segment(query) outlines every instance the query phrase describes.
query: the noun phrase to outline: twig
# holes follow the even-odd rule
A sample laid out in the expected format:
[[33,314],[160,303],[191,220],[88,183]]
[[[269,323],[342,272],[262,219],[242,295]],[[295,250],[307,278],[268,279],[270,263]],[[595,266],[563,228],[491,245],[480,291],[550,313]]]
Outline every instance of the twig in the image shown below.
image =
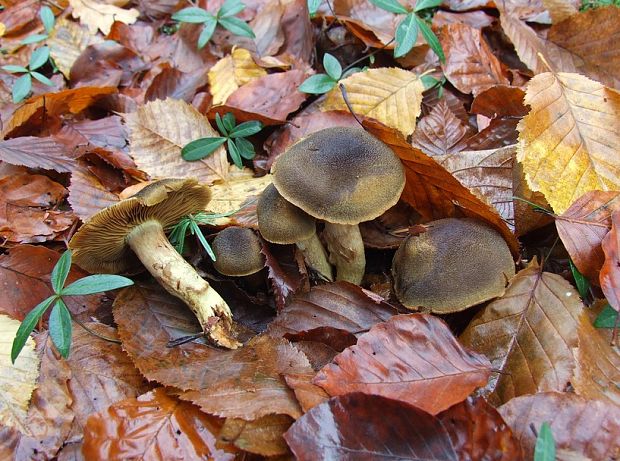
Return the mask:
[[363,124],[362,123],[353,110],[351,105],[350,104],[345,86],[341,83],[339,83],[339,88],[342,94],[343,98],[344,101],[347,106],[348,109],[360,126],[363,128]]
[[116,339],[107,337],[100,334],[96,332],[88,327],[82,322],[76,318],[71,319],[73,320],[80,326],[89,333],[101,339],[109,342],[118,344],[122,344],[121,341]]

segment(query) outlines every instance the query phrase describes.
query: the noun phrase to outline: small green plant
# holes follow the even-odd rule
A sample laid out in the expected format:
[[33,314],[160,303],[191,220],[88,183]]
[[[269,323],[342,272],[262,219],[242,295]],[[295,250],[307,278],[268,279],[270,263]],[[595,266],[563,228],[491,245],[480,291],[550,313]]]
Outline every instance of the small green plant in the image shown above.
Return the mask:
[[234,16],[245,9],[245,5],[239,0],[226,0],[215,16],[203,9],[198,7],[189,7],[181,10],[172,15],[172,19],[180,22],[200,24],[203,24],[203,28],[198,39],[197,45],[199,49],[203,48],[211,38],[218,24],[234,34],[251,38],[255,38],[255,35],[251,28],[245,22]]
[[219,130],[223,136],[202,138],[193,141],[184,146],[181,152],[182,158],[187,161],[194,161],[202,159],[210,155],[219,147],[226,142],[229,154],[233,162],[239,169],[243,169],[242,158],[250,160],[255,157],[255,152],[253,144],[245,138],[259,132],[264,127],[260,121],[249,121],[236,125],[236,121],[233,113],[227,113],[222,117],[216,113],[216,123]]
[[584,0],[581,5],[580,11],[584,11],[612,5],[620,7],[620,0]]
[[371,3],[380,8],[393,13],[405,15],[404,19],[399,23],[396,29],[395,38],[396,46],[394,52],[394,57],[401,57],[407,54],[413,47],[417,40],[418,32],[421,32],[426,41],[431,48],[437,55],[441,62],[445,62],[445,56],[441,47],[439,40],[425,20],[421,15],[423,10],[436,7],[440,5],[442,0],[418,0],[413,10],[411,10],[401,4],[396,0],[369,0]]
[[[327,74],[316,74],[310,77],[303,82],[298,89],[299,91],[311,94],[323,94],[329,91],[337,84],[339,80],[362,70],[360,67],[352,67],[345,70],[344,72],[338,60],[333,56],[331,54],[325,53],[323,59],[323,66]],[[367,58],[372,59],[372,55]]]
[[183,217],[172,229],[169,236],[170,241],[176,249],[178,253],[182,254],[184,250],[186,236],[188,231],[193,235],[195,235],[211,259],[215,261],[216,257],[212,249],[206,239],[199,226],[201,224],[210,225],[214,225],[216,219],[229,216],[237,211],[230,211],[232,212],[218,214],[202,212]]
[[618,324],[618,317],[620,314],[607,303],[603,308],[597,317],[594,322],[594,326],[598,328],[615,328]]
[[570,258],[569,260],[569,264],[576,286],[581,298],[584,300],[586,300],[589,294],[590,284],[586,277],[581,274]]
[[55,17],[51,9],[47,6],[42,6],[39,12],[39,17],[43,24],[46,34],[34,34],[27,37],[20,42],[25,45],[40,42],[48,39],[51,32],[55,24]]
[[25,344],[30,334],[49,307],[53,305],[49,320],[49,332],[52,340],[62,357],[67,358],[69,354],[72,332],[71,315],[62,297],[68,296],[87,295],[116,289],[132,285],[133,281],[122,276],[101,274],[88,276],[78,280],[69,285],[64,287],[71,265],[71,251],[67,250],[59,259],[51,272],[51,283],[54,294],[44,300],[32,309],[26,316],[18,329],[12,345],[11,359],[14,363]]
[[323,0],[307,0],[307,4],[309,12],[310,17],[313,18],[316,14]]
[[24,73],[15,82],[12,89],[12,97],[14,103],[19,103],[30,94],[32,87],[32,79],[33,77],[40,82],[49,86],[54,86],[54,82],[35,70],[40,68],[49,60],[50,52],[48,47],[44,46],[35,50],[32,54],[30,58],[28,67],[13,65],[8,65],[2,66],[2,69],[10,73]]
[[538,433],[534,453],[534,461],[555,461],[556,457],[556,446],[550,426],[548,422],[543,422]]

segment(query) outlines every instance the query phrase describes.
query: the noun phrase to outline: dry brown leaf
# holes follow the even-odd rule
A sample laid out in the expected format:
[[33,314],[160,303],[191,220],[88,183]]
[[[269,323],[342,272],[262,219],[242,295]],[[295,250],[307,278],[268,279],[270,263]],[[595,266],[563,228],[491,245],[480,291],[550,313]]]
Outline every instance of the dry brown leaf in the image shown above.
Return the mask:
[[6,315],[0,313],[0,425],[7,427],[12,427],[23,433],[28,433],[27,422],[27,414],[31,397],[34,390],[39,373],[40,358],[35,352],[35,344],[33,339],[28,337],[25,346],[13,365],[10,359],[12,344],[20,324],[18,320],[13,319]]
[[572,15],[578,13],[579,11],[574,1],[570,0],[541,0],[545,8],[549,13],[551,17],[553,24],[557,24],[562,21],[568,18]]
[[284,415],[268,415],[252,421],[235,418],[227,418],[219,434],[218,439],[226,443],[231,443],[240,449],[248,452],[266,456],[271,456],[284,455],[290,452],[283,436],[294,421],[290,416]]
[[[282,19],[285,9],[285,5],[279,0],[267,2],[258,12],[254,19],[251,21],[250,25],[256,36],[254,42],[256,46],[256,53],[262,58],[270,57],[276,54],[285,41],[285,38],[282,26]],[[297,35],[303,36],[305,34],[301,33]],[[287,2],[287,7],[291,2]]]
[[145,93],[145,101],[151,101],[156,99],[160,99],[164,100],[169,97],[175,99],[179,99],[189,103],[193,100],[198,89],[207,84],[208,80],[206,69],[198,69],[191,72],[185,73],[177,69],[169,67],[165,67],[153,80]]
[[167,99],[152,101],[142,106],[134,113],[125,114],[125,119],[130,130],[130,142],[131,154],[139,168],[145,171],[154,178],[176,177],[181,178],[195,178],[202,182],[209,184],[216,180],[226,180],[229,169],[224,146],[220,147],[206,159],[190,162],[183,160],[181,156],[181,149],[190,142],[201,138],[219,136],[206,118],[190,105],[180,100]]
[[463,151],[446,155],[437,156],[434,158],[462,184],[494,207],[506,223],[514,229],[513,178],[513,166],[515,155],[516,147],[515,145],[497,149],[473,151]]
[[519,122],[518,128],[520,132],[517,158],[522,164],[530,189],[542,192],[557,214],[563,213],[578,197],[591,190],[620,190],[620,159],[617,154],[620,148],[620,93],[578,74],[560,73],[545,73],[536,76],[529,82],[525,100],[532,108],[529,114]]
[[489,399],[492,404],[502,404],[517,396],[530,393],[565,390],[574,370],[573,348],[577,346],[577,324],[584,307],[577,292],[566,280],[555,274],[543,273],[541,267],[534,261],[527,268],[519,272],[512,280],[504,296],[487,305],[470,323],[460,338],[463,344],[487,356],[499,373],[486,388],[492,393]]
[[525,92],[520,88],[512,86],[501,85],[497,85],[481,92],[477,95],[472,103],[471,108],[472,113],[484,115],[486,117],[492,119],[503,117],[515,117],[520,118],[526,115],[528,111],[523,102]]
[[[364,39],[369,32],[375,36],[375,40],[377,47],[388,44],[393,38],[395,34],[396,28],[401,19],[401,16],[382,9],[370,2],[362,0],[335,0],[333,3],[334,12],[338,15],[340,20],[346,20],[347,25],[355,24],[357,27],[352,30],[353,33],[366,42]],[[326,14],[331,15],[331,11],[326,7]],[[393,43],[387,48],[389,49],[393,48]],[[355,30],[359,28],[363,30]]]
[[615,460],[620,452],[620,407],[599,401],[586,399],[571,393],[563,393],[547,392],[515,398],[498,409],[503,418],[510,427],[521,446],[526,459],[532,459],[537,436],[531,429],[532,424],[538,431],[543,422],[549,422],[557,450],[567,449],[586,456],[589,460]]
[[[397,129],[403,136],[408,136],[415,130],[417,118],[421,112],[422,93],[425,88],[417,73],[398,68],[377,68],[354,74],[341,81],[346,90],[348,100],[354,113],[372,118],[392,128]],[[337,85],[327,95],[322,110],[349,110]]]
[[611,216],[612,225],[610,232],[602,239],[602,249],[605,255],[605,259],[600,274],[600,285],[603,292],[611,307],[620,313],[620,211],[615,211]]
[[508,84],[508,79],[503,75],[500,63],[483,38],[480,30],[461,23],[455,23],[442,28],[440,39],[445,55],[446,61],[441,65],[446,77],[460,92],[477,94],[495,85]]
[[[515,214],[515,234],[520,237],[533,230],[541,228],[553,221],[552,217],[544,213],[536,212],[534,207],[528,203],[522,200],[516,199],[513,203]],[[513,162],[513,196],[527,201],[536,204],[545,209],[551,209],[543,194],[539,192],[533,192],[528,186],[523,171],[522,165],[518,162]]]
[[104,35],[109,33],[112,25],[116,21],[122,22],[126,24],[133,24],[137,19],[140,13],[137,9],[133,8],[126,10],[113,5],[95,0],[69,0],[69,3],[73,10],[72,13],[73,17],[79,19],[81,23],[87,26],[91,35],[95,35],[99,29]]
[[119,200],[118,195],[107,190],[96,177],[83,168],[76,168],[71,175],[71,182],[69,188],[69,193],[68,201],[76,215],[84,222],[99,211],[118,202]]
[[454,114],[450,109],[445,99],[441,99],[437,105],[435,105],[429,114],[420,120],[412,137],[412,145],[420,149],[425,153],[432,156],[436,156],[456,153],[464,148],[464,143],[459,143],[467,133],[467,128]]
[[257,78],[267,75],[266,71],[255,63],[249,51],[242,48],[234,48],[231,53],[220,60],[209,70],[208,76],[210,87],[210,91],[213,96],[213,105],[217,105],[224,104],[229,96],[235,92],[240,87]]
[[80,55],[89,45],[102,42],[101,36],[89,34],[85,27],[75,22],[62,18],[57,21],[47,41],[50,48],[50,54],[58,68],[67,79],[69,79],[71,68]]
[[73,167],[74,163],[72,159],[68,154],[66,147],[50,137],[42,138],[27,136],[0,141],[0,160],[15,165],[25,166],[31,168],[40,168],[52,170],[63,173],[70,172]]

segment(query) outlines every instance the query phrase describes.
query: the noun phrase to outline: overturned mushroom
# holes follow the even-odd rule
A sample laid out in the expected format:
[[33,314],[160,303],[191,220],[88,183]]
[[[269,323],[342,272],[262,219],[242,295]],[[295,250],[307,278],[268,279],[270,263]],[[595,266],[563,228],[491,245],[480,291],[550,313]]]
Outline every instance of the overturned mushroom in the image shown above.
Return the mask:
[[96,273],[115,273],[135,271],[142,264],[168,292],[184,301],[192,310],[198,319],[204,332],[219,345],[234,349],[240,345],[231,335],[232,315],[228,305],[214,289],[196,273],[193,267],[182,258],[172,246],[163,231],[176,223],[182,217],[204,209],[211,196],[208,187],[200,185],[194,179],[166,179],[149,184],[133,196],[103,210],[91,217],[72,238],[69,244],[75,263],[85,270]]
[[217,271],[224,275],[233,276],[247,276],[258,272],[264,268],[265,262],[264,256],[261,252],[261,242],[252,229],[234,226],[231,226],[221,231],[215,238],[212,244],[212,248],[216,257],[214,265]]
[[388,146],[360,128],[336,127],[318,131],[299,141],[279,157],[273,168],[275,187],[284,198],[312,216],[326,222],[324,236],[327,242],[331,260],[336,266],[338,279],[360,284],[365,270],[365,257],[363,244],[358,226],[359,222],[373,220],[398,202],[405,183],[404,169],[399,159]]
[[395,253],[392,268],[396,296],[404,306],[411,308],[424,307],[436,313],[447,313],[460,311],[503,294],[507,282],[515,273],[514,263],[509,249],[504,239],[499,233],[482,223],[471,219],[460,219],[448,218],[427,223],[427,232],[407,238]]
[[283,244],[295,244],[301,250],[308,265],[327,280],[333,281],[332,268],[328,261],[326,252],[316,233],[316,226],[315,219],[283,198],[278,192],[274,185],[270,184],[262,193],[259,199],[257,207],[258,224],[260,232],[264,239],[272,243]]

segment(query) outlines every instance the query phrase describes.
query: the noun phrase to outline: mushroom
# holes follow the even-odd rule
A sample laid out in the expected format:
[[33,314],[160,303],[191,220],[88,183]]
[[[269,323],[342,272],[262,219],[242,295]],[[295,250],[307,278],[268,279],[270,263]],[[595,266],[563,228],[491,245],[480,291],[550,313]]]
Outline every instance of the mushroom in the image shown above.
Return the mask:
[[515,266],[508,246],[500,234],[486,225],[476,220],[448,218],[427,223],[428,231],[421,234],[407,237],[397,250],[393,258],[392,271],[396,296],[404,306],[410,308],[425,307],[436,313],[447,313],[460,311],[503,294],[507,282],[515,273]]
[[257,208],[258,224],[260,232],[264,239],[272,243],[281,244],[295,244],[301,251],[308,265],[327,280],[333,281],[333,273],[332,268],[328,261],[326,252],[316,233],[316,219],[286,200],[281,196],[273,184],[269,184],[263,191],[258,201]]
[[275,187],[284,198],[310,215],[326,222],[324,234],[330,254],[330,261],[336,265],[336,278],[358,284],[362,281],[365,269],[364,247],[358,224],[376,218],[399,201],[405,182],[404,169],[399,159],[388,146],[362,129],[355,127],[335,127],[318,131],[299,141],[279,157],[273,168]]
[[216,257],[214,265],[217,271],[224,275],[233,276],[247,276],[258,272],[264,268],[265,262],[264,256],[261,252],[261,242],[252,229],[235,226],[231,226],[224,229],[216,236],[212,243],[212,248]]
[[102,210],[91,217],[72,238],[69,244],[75,264],[92,273],[115,273],[135,271],[142,264],[168,292],[184,301],[196,315],[205,334],[219,345],[233,349],[240,345],[231,335],[232,315],[228,305],[221,297],[170,244],[164,232],[184,216],[204,209],[211,197],[210,190],[193,179],[165,179],[149,184],[133,196]]

